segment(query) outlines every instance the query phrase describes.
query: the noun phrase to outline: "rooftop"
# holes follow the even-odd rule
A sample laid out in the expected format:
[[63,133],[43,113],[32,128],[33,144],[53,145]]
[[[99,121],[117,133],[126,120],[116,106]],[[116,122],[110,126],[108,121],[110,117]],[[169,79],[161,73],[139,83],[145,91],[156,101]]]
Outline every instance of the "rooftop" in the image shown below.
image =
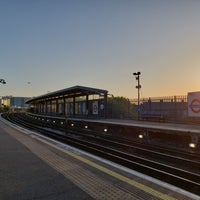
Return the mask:
[[62,95],[71,96],[82,95],[86,94],[84,95],[95,94],[104,95],[108,93],[108,91],[106,90],[94,88],[82,86],[76,85],[78,86],[75,86],[71,87],[56,91],[52,92],[29,99],[26,103],[30,103],[34,101],[40,100],[45,98],[49,98],[57,96],[64,96]]

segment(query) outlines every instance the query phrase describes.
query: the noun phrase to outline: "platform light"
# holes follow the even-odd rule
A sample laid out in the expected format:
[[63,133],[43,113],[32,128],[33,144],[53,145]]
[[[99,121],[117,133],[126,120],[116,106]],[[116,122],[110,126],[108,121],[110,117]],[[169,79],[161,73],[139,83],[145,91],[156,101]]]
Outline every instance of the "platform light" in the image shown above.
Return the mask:
[[59,124],[63,125],[65,123],[61,121],[61,123]]
[[85,129],[89,128],[87,127],[89,126],[85,125]]
[[49,119],[47,119],[47,122],[49,122]]
[[71,126],[73,127],[74,125],[72,122]]
[[107,132],[109,130],[106,128],[104,128],[104,132]]
[[144,136],[141,134],[140,135],[139,133],[138,138],[143,139]]
[[55,123],[55,121],[52,122]]
[[189,146],[191,148],[196,148],[196,144],[194,143],[190,143]]

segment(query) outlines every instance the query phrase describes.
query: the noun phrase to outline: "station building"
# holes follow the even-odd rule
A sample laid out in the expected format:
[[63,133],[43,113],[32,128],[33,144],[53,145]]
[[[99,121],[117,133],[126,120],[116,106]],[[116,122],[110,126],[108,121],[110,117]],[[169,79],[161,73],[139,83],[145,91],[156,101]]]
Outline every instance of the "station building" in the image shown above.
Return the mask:
[[105,118],[136,119],[138,112],[138,108],[140,114],[139,118],[143,120],[158,120],[174,122],[185,122],[189,121],[194,122],[200,122],[200,92],[196,92],[188,93],[188,95],[175,96],[163,97],[145,98],[140,100],[140,106],[137,105],[138,99],[127,100],[124,104],[115,97],[108,98],[109,95],[107,90],[82,86],[74,86],[60,90],[29,99],[26,103],[29,104],[29,112],[40,115],[54,116],[58,117],[85,118]]
[[25,103],[29,104],[31,114],[32,113],[44,115],[58,116],[75,117],[79,117],[84,118],[88,117],[93,118],[100,118],[100,117],[104,118],[106,114],[107,102],[107,95],[108,91],[106,90],[88,87],[82,86],[75,86],[60,90],[46,94],[36,97],[30,99]]

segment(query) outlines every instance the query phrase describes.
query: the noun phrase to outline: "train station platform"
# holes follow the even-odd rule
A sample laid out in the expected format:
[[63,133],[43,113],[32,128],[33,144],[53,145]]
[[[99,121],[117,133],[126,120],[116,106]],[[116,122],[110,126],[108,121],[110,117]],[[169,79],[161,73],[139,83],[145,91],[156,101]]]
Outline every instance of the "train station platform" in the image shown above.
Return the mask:
[[[86,119],[85,121],[99,122],[103,123],[119,125],[130,126],[146,128],[152,128],[164,130],[179,131],[190,133],[195,133],[199,135],[200,135],[200,125],[191,124],[171,123],[161,122],[157,122],[141,120],[133,120],[115,119],[111,119],[107,118],[109,119],[104,119],[92,120]],[[82,120],[83,122],[83,119],[77,119],[78,120]],[[70,119],[77,120],[72,118]]]
[[152,199],[179,199],[183,200],[196,199],[200,199],[200,197],[170,185],[115,164],[71,147],[60,143],[42,136],[38,134],[16,126],[13,126],[4,120],[0,118],[0,199],[5,200],[22,200],[35,199],[39,200],[82,199],[116,199],[120,200],[133,199],[147,200]]

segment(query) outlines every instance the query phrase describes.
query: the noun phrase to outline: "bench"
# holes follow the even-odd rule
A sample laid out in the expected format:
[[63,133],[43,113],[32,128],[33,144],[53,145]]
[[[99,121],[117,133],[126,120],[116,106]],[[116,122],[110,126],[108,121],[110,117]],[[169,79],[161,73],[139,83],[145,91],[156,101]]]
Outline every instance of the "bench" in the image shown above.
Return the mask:
[[155,121],[159,121],[159,122],[163,121],[161,122],[165,121],[165,117],[162,113],[153,111],[148,111],[150,112],[145,112],[141,114],[141,115],[142,120]]

